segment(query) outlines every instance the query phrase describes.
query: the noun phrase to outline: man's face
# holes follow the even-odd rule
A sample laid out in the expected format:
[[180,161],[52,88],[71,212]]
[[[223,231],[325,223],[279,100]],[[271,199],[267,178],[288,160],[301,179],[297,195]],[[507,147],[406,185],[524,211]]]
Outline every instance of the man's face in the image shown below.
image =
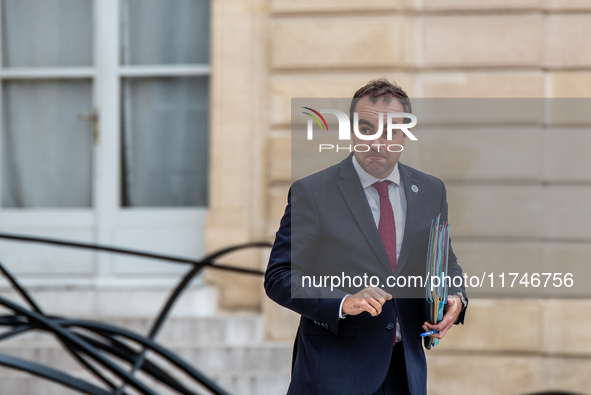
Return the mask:
[[[354,154],[361,167],[369,174],[379,179],[385,178],[393,169],[400,158],[401,152],[389,152],[387,148],[389,145],[396,144],[404,146],[406,139],[406,135],[400,129],[394,129],[392,133],[392,140],[387,140],[387,113],[399,112],[397,113],[405,112],[403,107],[399,100],[395,98],[385,101],[380,98],[376,103],[372,103],[367,97],[363,97],[357,104],[355,110],[359,116],[359,130],[361,134],[374,135],[379,127],[379,113],[382,113],[383,121],[382,135],[374,140],[365,140],[359,139],[352,131],[352,137],[354,144],[363,144],[371,146],[368,152],[355,152]],[[403,123],[402,119],[393,119],[392,123]],[[401,147],[394,146],[390,148],[395,151],[399,151]]]

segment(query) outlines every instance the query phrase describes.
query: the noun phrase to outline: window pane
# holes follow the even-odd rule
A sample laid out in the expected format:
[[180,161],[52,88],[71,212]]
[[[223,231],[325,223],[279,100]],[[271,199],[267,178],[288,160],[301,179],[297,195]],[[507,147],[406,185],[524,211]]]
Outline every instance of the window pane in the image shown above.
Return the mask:
[[91,0],[3,0],[2,17],[3,59],[3,67],[48,67],[71,66],[90,66],[92,57],[91,33],[92,31]]
[[205,206],[207,201],[208,125],[208,77],[184,77],[180,78],[128,79],[123,81],[123,111],[124,116],[123,139],[123,205],[136,207],[141,206]]
[[91,81],[7,81],[3,85],[2,172],[2,207],[34,208],[91,207],[91,175],[92,127],[91,123],[78,120],[78,113],[85,111],[91,111]]
[[195,64],[209,63],[209,21],[209,0],[122,0],[122,63],[126,65],[165,64]]

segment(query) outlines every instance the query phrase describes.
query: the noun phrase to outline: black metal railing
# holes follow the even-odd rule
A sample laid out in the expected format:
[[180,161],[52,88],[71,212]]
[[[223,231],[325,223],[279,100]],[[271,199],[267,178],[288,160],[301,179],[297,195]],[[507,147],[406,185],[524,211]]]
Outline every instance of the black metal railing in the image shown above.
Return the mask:
[[[188,395],[204,394],[225,395],[229,393],[191,364],[155,341],[176,301],[199,272],[207,267],[214,269],[259,276],[263,275],[263,271],[222,264],[215,261],[227,254],[249,248],[267,248],[272,245],[267,242],[254,242],[236,245],[222,249],[197,260],[114,247],[28,236],[0,233],[0,239],[32,243],[39,243],[113,253],[186,264],[191,267],[172,291],[145,336],[118,326],[98,321],[75,319],[46,315],[38,303],[0,261],[0,271],[27,304],[23,305],[0,295],[0,304],[13,313],[0,316],[0,326],[7,328],[0,335],[0,341],[6,341],[28,332],[37,331],[51,333],[64,348],[82,367],[93,375],[97,380],[91,381],[70,375],[53,366],[48,366],[14,356],[0,353],[0,365],[25,372],[83,393],[94,395],[120,395],[129,394],[129,387],[142,394],[154,395],[158,394],[145,380],[138,376],[138,371],[179,394]],[[159,361],[147,355],[147,351],[168,363],[168,369],[163,368]],[[182,372],[188,380],[180,381],[170,371],[171,366],[176,373]],[[123,369],[121,362],[129,368]]]

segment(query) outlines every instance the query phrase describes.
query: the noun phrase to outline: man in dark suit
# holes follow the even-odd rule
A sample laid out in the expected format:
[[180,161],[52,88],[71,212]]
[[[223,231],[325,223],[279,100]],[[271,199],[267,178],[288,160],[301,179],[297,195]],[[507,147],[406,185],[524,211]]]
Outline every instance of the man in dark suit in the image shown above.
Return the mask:
[[[426,363],[420,332],[434,329],[440,332],[431,336],[441,339],[454,323],[462,323],[467,300],[463,286],[451,286],[443,320],[435,325],[429,323],[423,286],[413,289],[387,282],[389,276],[399,277],[424,276],[431,221],[441,214],[442,221],[447,221],[446,189],[441,180],[399,163],[400,150],[384,148],[390,145],[404,146],[407,136],[400,130],[396,130],[389,141],[384,127],[383,135],[378,134],[380,121],[386,126],[386,113],[411,113],[410,100],[402,89],[382,78],[369,83],[357,91],[351,104],[351,120],[357,111],[359,132],[364,136],[376,136],[371,142],[352,135],[353,143],[370,145],[371,149],[356,151],[340,163],[295,182],[290,189],[287,206],[273,247],[265,277],[265,290],[272,300],[302,315],[295,341],[289,394],[353,394],[358,395],[389,394],[426,394]],[[462,271],[450,246],[448,276],[462,277]],[[324,279],[339,275],[343,281],[336,287],[312,285],[315,279]],[[354,276],[366,278],[363,286],[345,278]],[[380,279],[379,283],[367,284],[367,278]]]

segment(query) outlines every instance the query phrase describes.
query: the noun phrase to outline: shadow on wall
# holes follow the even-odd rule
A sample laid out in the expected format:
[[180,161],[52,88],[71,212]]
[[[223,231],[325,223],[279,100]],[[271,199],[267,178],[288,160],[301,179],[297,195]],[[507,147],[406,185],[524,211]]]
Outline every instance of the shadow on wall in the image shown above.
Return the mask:
[[586,394],[578,393],[562,391],[543,391],[545,392],[540,392],[525,394],[523,395],[588,395]]

